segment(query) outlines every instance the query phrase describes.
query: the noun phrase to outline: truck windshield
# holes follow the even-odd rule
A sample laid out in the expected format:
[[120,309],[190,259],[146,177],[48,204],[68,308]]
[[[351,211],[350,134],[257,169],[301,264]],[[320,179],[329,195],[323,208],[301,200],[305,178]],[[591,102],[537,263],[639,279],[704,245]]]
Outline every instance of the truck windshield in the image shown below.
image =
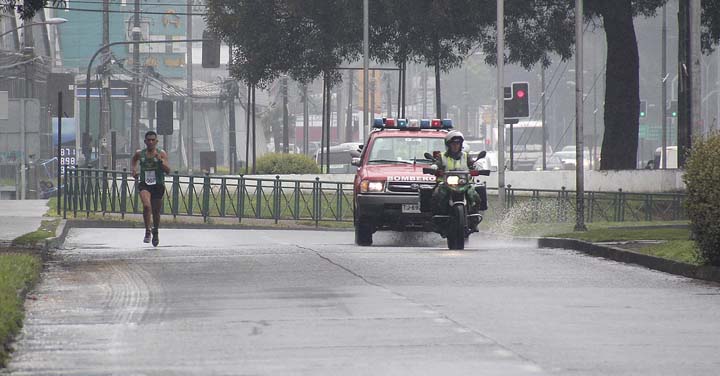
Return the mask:
[[424,153],[436,151],[445,151],[444,139],[435,137],[431,138],[427,137],[423,138],[419,137],[379,137],[375,139],[369,152],[368,163],[409,163],[415,161],[419,163],[431,163],[424,157]]

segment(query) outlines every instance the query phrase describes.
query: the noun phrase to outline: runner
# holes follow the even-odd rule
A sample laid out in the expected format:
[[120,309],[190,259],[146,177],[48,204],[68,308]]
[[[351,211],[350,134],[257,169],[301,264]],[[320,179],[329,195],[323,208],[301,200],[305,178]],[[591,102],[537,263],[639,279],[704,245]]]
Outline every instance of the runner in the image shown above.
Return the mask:
[[[145,135],[145,149],[136,151],[132,158],[132,173],[135,180],[139,182],[138,187],[140,197],[143,204],[143,217],[146,230],[144,240],[145,243],[151,243],[156,247],[159,243],[158,229],[160,222],[160,212],[163,202],[163,197],[165,192],[164,179],[164,175],[170,172],[167,153],[164,150],[157,148],[157,134],[153,131],[148,131]],[[150,226],[151,214],[152,212],[152,229]],[[139,175],[137,169],[138,161],[140,170]]]

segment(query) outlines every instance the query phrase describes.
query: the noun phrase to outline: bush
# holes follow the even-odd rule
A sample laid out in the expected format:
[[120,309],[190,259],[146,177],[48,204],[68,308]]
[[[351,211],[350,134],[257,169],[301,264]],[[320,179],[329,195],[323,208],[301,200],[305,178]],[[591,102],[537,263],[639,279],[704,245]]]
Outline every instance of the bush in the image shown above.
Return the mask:
[[693,141],[693,145],[686,163],[686,171],[683,179],[687,187],[688,195],[686,207],[691,224],[691,229],[698,247],[698,258],[701,263],[711,265],[720,266],[720,133],[714,132],[704,139],[697,138]]
[[256,168],[258,174],[316,174],[320,172],[319,168],[313,159],[303,154],[293,154],[271,153],[258,158]]

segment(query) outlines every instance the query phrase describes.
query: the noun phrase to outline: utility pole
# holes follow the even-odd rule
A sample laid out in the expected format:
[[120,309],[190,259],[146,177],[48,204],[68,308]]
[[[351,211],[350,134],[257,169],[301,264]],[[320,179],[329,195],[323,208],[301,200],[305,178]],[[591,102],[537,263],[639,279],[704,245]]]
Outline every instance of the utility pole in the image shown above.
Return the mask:
[[140,18],[140,0],[135,0],[134,5],[132,38],[135,43],[133,45],[133,73],[131,115],[131,132],[130,136],[131,152],[134,152],[139,149],[139,119],[140,105],[139,101],[140,93],[140,82],[139,78],[140,72],[140,58],[139,43],[141,35]]
[[575,55],[576,83],[575,95],[576,101],[576,223],[573,231],[587,231],[584,221],[584,143],[583,120],[584,111],[583,100],[583,91],[584,91],[583,78],[583,0],[575,0],[575,23],[576,51]]
[[282,115],[283,127],[282,131],[283,145],[283,153],[287,154],[290,152],[289,143],[289,126],[288,101],[288,76],[283,76],[281,80],[282,111]]
[[[475,135],[476,129],[470,127],[469,104],[469,99],[468,97],[469,93],[468,84],[468,80],[467,61],[464,65],[464,80],[463,103],[463,127],[467,133],[465,134],[470,134]],[[472,132],[469,131],[472,129]]]
[[302,87],[303,123],[303,152],[307,155],[309,155],[309,114],[308,91],[307,84],[303,84]]
[[350,70],[348,72],[348,100],[346,116],[345,138],[345,142],[353,142],[353,99],[354,77],[354,72]]
[[[26,199],[27,187],[27,176],[26,172],[28,160],[27,156],[26,137],[27,139],[26,130],[27,126],[26,119],[27,115],[26,110],[29,99],[33,97],[33,81],[34,72],[32,60],[34,59],[34,41],[32,31],[32,27],[25,27],[24,33],[23,56],[25,60],[24,68],[25,72],[24,93],[24,97],[21,101],[21,120],[20,131],[21,135],[20,143],[21,160],[20,179],[20,200]],[[25,23],[32,23],[32,18],[25,21]]]
[[545,68],[543,65],[541,68],[541,113],[542,135],[542,169],[544,172],[547,168],[547,155],[547,140],[546,117],[546,111],[545,80]]
[[[193,97],[193,58],[192,43],[188,42],[186,46],[187,62],[186,60],[187,95],[185,110],[186,111],[185,118],[187,147],[188,171],[191,175],[194,164],[194,152]],[[192,40],[192,0],[187,0],[187,39]]]
[[[363,108],[363,123],[362,128],[364,129],[370,126],[368,115],[368,104],[369,100],[368,95],[368,87],[369,75],[368,76],[369,63],[369,0],[363,0]],[[369,127],[368,132],[370,131]]]
[[[105,48],[103,52],[102,61],[102,91],[100,104],[101,108],[100,129],[99,135],[100,147],[100,156],[98,168],[112,165],[112,157],[108,150],[108,144],[107,140],[110,128],[110,112],[111,98],[110,81],[108,71],[110,63],[110,52],[109,48]],[[105,45],[109,44],[109,0],[103,0],[103,19],[102,44]]]
[[663,170],[667,168],[667,108],[668,104],[667,99],[667,87],[666,82],[668,77],[667,70],[667,58],[666,54],[667,50],[667,22],[666,5],[663,5],[662,10],[662,25],[661,48],[661,117],[662,133],[661,137],[662,145],[661,154],[662,166],[655,166],[655,168],[662,168]]
[[[701,14],[702,12],[701,1],[691,1],[689,3],[689,56],[690,60],[689,64],[690,74],[690,94],[691,98],[690,102],[691,120],[690,124],[691,132],[691,137],[703,137],[705,127],[704,120],[701,116],[701,105],[702,101],[701,90],[701,72],[701,59],[702,55],[701,48]],[[689,143],[692,145],[692,138]]]
[[700,92],[701,88],[700,77],[700,21],[701,5],[699,1],[681,1],[679,3],[679,11],[678,15],[679,27],[678,74],[679,78],[678,89],[678,115],[677,119],[678,125],[678,163],[680,168],[685,166],[687,152],[691,149],[693,136],[701,136],[702,126],[702,121],[700,117],[700,107],[701,101]]
[[423,70],[421,74],[421,78],[422,82],[421,81],[422,93],[422,118],[425,119],[427,118],[427,69],[423,67]]
[[[389,74],[385,74],[386,82],[386,114],[388,114],[388,116],[392,116],[392,86],[391,77]],[[400,115],[398,112],[398,117],[400,117]]]
[[237,174],[237,158],[236,135],[235,99],[238,94],[239,89],[236,81],[232,79],[226,82],[227,97],[229,126],[229,142],[230,174]]
[[497,115],[498,139],[498,193],[500,212],[503,213],[505,209],[505,146],[504,135],[505,129],[504,106],[504,12],[504,0],[497,0],[497,11],[496,15],[497,21],[497,81],[496,85]]
[[336,95],[336,129],[335,140],[337,143],[341,143],[343,139],[341,132],[343,123],[342,118],[342,114],[344,113],[343,108],[342,101],[343,103],[342,89],[343,89],[342,85],[338,85]]

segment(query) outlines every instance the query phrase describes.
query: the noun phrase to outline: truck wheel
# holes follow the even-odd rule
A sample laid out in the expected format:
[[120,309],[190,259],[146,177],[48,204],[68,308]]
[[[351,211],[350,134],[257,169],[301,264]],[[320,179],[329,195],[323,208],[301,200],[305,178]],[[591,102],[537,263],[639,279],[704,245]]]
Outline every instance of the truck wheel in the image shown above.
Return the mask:
[[372,239],[372,226],[368,223],[360,221],[355,222],[355,243],[360,246],[368,246],[372,245],[373,240]]

